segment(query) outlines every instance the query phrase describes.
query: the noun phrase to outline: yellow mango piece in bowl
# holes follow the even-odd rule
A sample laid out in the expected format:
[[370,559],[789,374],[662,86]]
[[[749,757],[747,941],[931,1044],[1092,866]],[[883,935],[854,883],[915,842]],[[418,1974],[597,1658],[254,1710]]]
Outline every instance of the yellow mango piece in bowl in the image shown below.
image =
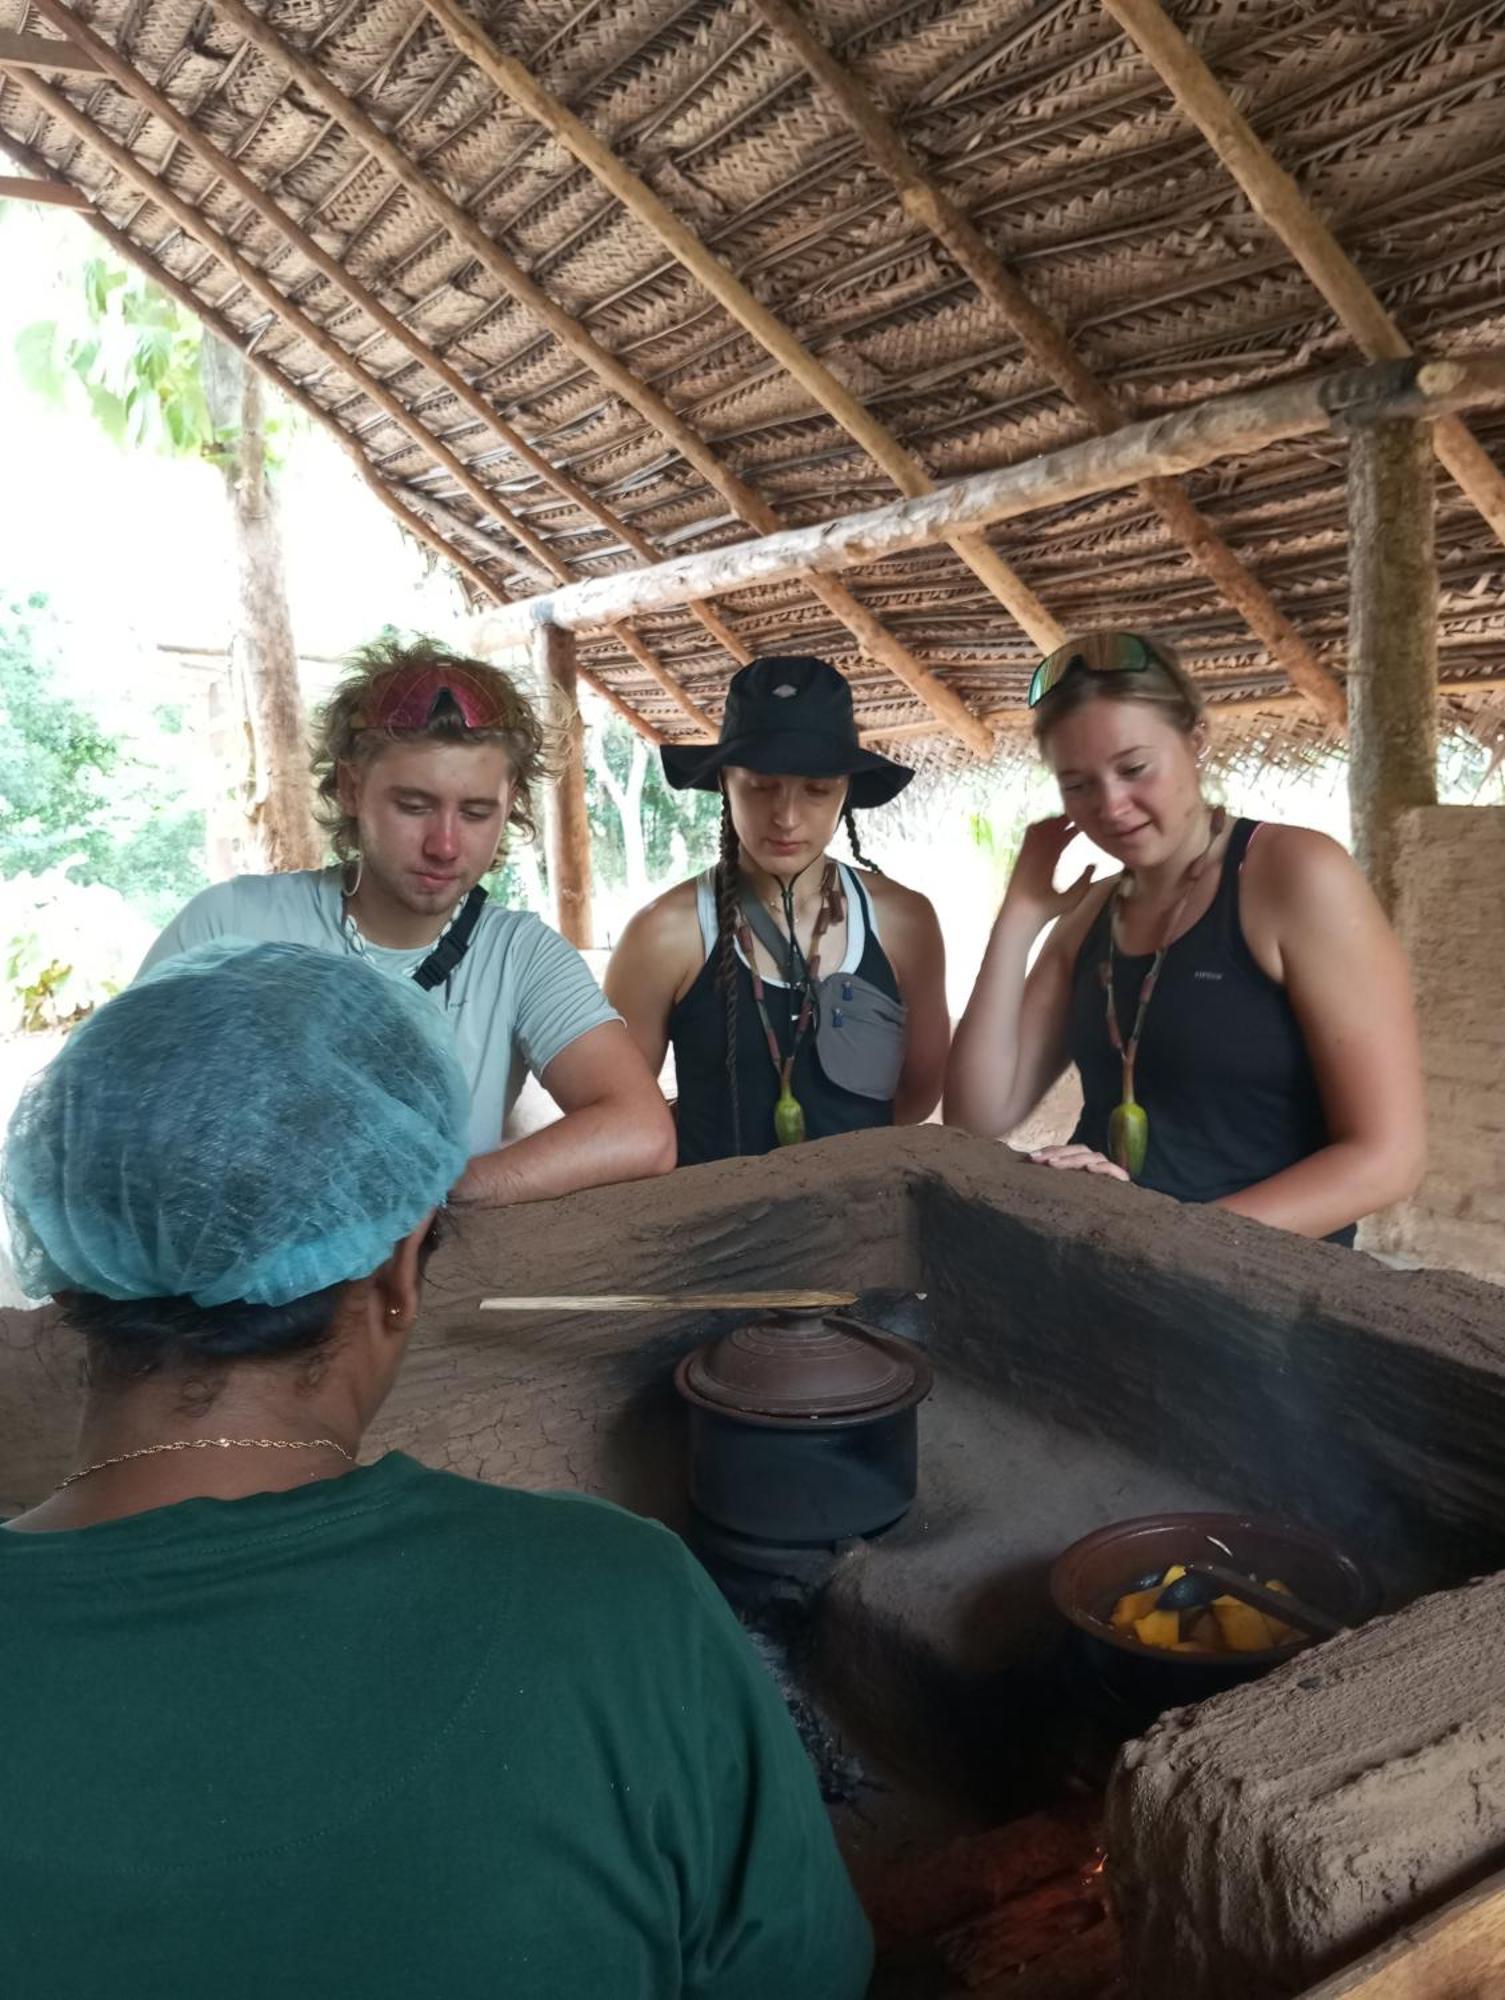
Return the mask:
[[1113,1609],[1110,1621],[1114,1628],[1125,1629],[1134,1625],[1137,1620],[1152,1612],[1162,1585],[1157,1585],[1150,1588],[1127,1593],[1118,1600]]
[[1214,1600],[1211,1607],[1224,1645],[1230,1652],[1255,1652],[1269,1649],[1280,1642],[1274,1636],[1271,1622],[1263,1612],[1229,1595]]
[[1179,1614],[1173,1611],[1152,1611],[1134,1621],[1133,1629],[1140,1642],[1147,1646],[1168,1649],[1174,1648],[1179,1640]]

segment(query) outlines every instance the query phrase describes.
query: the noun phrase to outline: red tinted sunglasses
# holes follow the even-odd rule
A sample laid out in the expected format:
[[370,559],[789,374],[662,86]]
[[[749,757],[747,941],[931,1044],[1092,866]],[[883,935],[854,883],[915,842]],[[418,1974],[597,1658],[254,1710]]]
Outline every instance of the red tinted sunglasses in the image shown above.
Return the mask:
[[378,684],[354,723],[357,729],[379,728],[395,731],[421,731],[452,708],[467,729],[481,731],[508,727],[504,693],[488,685],[461,663],[448,662],[405,667]]

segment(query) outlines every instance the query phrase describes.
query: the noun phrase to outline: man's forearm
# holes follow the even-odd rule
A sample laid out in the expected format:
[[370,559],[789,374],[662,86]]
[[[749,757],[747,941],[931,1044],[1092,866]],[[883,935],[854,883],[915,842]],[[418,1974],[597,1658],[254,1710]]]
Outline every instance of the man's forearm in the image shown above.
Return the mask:
[[657,1104],[609,1103],[583,1107],[519,1140],[472,1160],[451,1196],[456,1204],[494,1206],[549,1199],[581,1189],[646,1178],[668,1171],[675,1163],[675,1133],[667,1108],[659,1098]]

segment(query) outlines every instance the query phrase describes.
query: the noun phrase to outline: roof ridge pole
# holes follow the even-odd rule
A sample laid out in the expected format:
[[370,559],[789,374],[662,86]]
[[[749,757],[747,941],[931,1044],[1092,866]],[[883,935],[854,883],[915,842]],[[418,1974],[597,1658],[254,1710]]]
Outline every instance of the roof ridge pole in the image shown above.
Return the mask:
[[[464,246],[515,301],[629,406],[635,409],[726,502],[739,519],[763,535],[784,525],[774,506],[721,461],[704,439],[652,388],[606,348],[574,315],[552,298],[466,210],[420,169],[353,99],[242,0],[204,0],[210,11],[233,25],[249,43],[298,82],[407,192]],[[869,653],[928,707],[949,731],[983,760],[993,755],[993,736],[956,693],[921,663],[839,583],[825,579],[815,593]]]
[[863,566],[902,552],[943,542],[959,528],[981,527],[1134,485],[1147,476],[1174,476],[1284,441],[1393,417],[1433,418],[1473,406],[1505,406],[1505,352],[1348,369],[1235,393],[1138,422],[1005,468],[962,477],[924,495],[803,527],[514,600],[495,622],[498,630],[519,641],[545,620],[575,628],[682,603],[695,594],[718,594]]
[[[905,213],[934,236],[971,279],[984,302],[996,310],[1032,359],[1101,433],[1112,431],[1133,416],[1133,408],[1096,376],[1071,345],[1061,327],[943,187],[927,175],[899,131],[857,75],[816,36],[789,0],[751,0],[751,4],[827,93],[895,189]],[[1175,481],[1146,480],[1138,488],[1170,532],[1250,626],[1294,684],[1330,720],[1341,725],[1344,715],[1342,688],[1268,592]]]
[[[1100,0],[1167,85],[1184,115],[1194,124],[1270,230],[1283,243],[1363,351],[1373,360],[1401,359],[1414,351],[1357,267],[1297,185],[1254,132],[1195,49],[1154,0]],[[1505,543],[1505,477],[1460,418],[1445,415],[1433,425],[1432,440],[1437,457],[1498,537]]]
[[[59,0],[31,0],[36,12],[64,33],[118,89],[143,106],[330,282],[478,417],[508,450],[577,505],[626,539],[635,552],[652,562],[658,551],[567,475],[556,475],[551,465],[448,364],[431,352],[422,338],[395,316],[298,223],[117,50]],[[628,649],[680,706],[696,730],[714,737],[714,723],[635,634]],[[560,582],[576,580],[576,572],[527,529],[518,536]],[[496,514],[518,533],[523,525],[505,509]]]
[[[920,462],[670,208],[651,187],[519,62],[501,50],[488,34],[452,0],[422,0],[451,41],[494,86],[562,142],[581,164],[667,247],[671,254],[776,361],[807,391],[909,498],[932,491],[935,483]],[[1031,588],[981,536],[961,535],[948,539],[950,547],[1044,652],[1064,641],[1066,633]]]
[[[356,441],[303,387],[291,379],[254,343],[134,240],[108,221],[96,205],[85,216],[86,223],[118,254],[233,349],[315,424],[328,432],[376,499],[412,534],[463,575],[483,594],[501,607],[512,604],[489,577],[449,543],[378,474]],[[596,677],[579,668],[578,675],[639,734],[656,747],[664,742],[664,736]],[[8,136],[5,147],[18,164],[52,186],[71,186],[42,157]]]

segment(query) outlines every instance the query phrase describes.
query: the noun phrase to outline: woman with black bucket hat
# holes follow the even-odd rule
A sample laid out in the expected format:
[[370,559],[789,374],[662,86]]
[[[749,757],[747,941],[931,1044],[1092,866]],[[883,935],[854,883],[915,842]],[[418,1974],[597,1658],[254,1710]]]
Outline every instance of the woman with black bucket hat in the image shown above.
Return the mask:
[[[612,957],[605,989],[656,1074],[672,1044],[676,1061],[679,1164],[695,1164],[859,1129],[925,1120],[938,1102],[949,1040],[942,938],[929,900],[891,881],[862,857],[853,810],[882,806],[908,784],[912,771],[861,746],[847,682],[829,663],[805,655],[758,659],[732,678],[717,744],[664,746],[660,754],[671,786],[722,791],[721,855],[711,870],[666,892],[633,918]],[[843,819],[862,872],[829,857],[825,849]]]

